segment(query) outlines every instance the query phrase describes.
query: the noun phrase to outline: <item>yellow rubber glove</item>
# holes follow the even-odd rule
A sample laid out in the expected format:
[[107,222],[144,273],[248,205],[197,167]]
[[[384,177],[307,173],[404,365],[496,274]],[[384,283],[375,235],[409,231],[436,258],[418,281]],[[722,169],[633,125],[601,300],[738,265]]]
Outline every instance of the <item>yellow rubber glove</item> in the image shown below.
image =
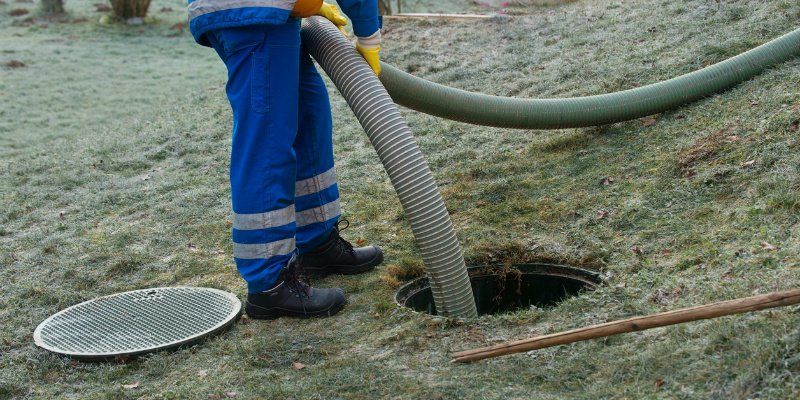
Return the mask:
[[329,20],[346,36],[347,36],[347,32],[342,28],[347,24],[347,20],[341,13],[337,6],[330,4],[326,3],[322,3],[321,8],[317,11],[316,15],[319,15]]
[[337,6],[331,4],[325,3],[321,0],[297,0],[290,15],[296,18],[306,18],[311,16],[318,15],[330,20],[333,24],[337,26],[342,33],[347,37],[347,33],[343,28],[347,23],[347,19],[342,15]]
[[372,35],[368,37],[357,37],[356,49],[366,61],[372,69],[376,75],[379,75],[381,71],[380,55],[381,43],[381,38],[380,29]]
[[323,0],[297,0],[295,3],[291,12],[291,16],[298,18],[304,18],[312,16],[317,14],[323,4]]

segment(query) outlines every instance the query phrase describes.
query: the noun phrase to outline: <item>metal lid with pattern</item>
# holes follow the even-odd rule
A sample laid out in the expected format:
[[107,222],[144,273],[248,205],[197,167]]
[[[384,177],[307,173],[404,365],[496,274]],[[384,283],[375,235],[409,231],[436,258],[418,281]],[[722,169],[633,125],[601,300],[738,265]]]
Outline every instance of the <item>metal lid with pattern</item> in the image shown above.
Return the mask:
[[131,291],[100,297],[69,307],[47,318],[34,330],[34,340],[37,346],[56,353],[81,358],[112,358],[118,356],[136,355],[189,344],[219,332],[233,323],[241,313],[241,303],[235,295],[217,289],[194,287],[163,287]]

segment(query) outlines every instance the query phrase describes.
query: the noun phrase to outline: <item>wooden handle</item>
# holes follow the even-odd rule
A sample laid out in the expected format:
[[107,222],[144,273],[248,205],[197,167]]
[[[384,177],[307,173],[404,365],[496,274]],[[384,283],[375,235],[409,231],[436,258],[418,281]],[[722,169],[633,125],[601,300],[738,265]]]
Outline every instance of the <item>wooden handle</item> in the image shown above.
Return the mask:
[[452,362],[470,362],[510,354],[539,349],[558,345],[630,332],[638,331],[686,322],[771,308],[791,305],[800,303],[800,289],[784,291],[720,302],[621,320],[525,339],[455,353]]

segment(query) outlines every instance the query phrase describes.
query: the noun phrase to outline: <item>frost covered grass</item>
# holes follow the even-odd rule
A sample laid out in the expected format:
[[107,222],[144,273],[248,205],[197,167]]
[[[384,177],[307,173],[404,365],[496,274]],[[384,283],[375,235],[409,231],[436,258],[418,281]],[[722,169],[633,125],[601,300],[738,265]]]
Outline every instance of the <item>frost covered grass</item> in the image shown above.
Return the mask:
[[[344,235],[382,245],[388,261],[376,274],[329,278],[316,284],[343,286],[351,302],[342,314],[330,320],[261,322],[242,319],[232,330],[199,346],[147,356],[125,363],[84,364],[50,355],[32,345],[32,330],[46,316],[82,300],[119,291],[166,285],[204,285],[245,295],[231,259],[227,172],[230,113],[223,93],[224,69],[211,51],[197,47],[177,24],[185,19],[181,1],[157,2],[150,8],[156,20],[145,26],[100,25],[90,2],[68,2],[69,20],[24,22],[24,17],[7,17],[9,10],[34,5],[10,1],[0,7],[0,199],[0,322],[0,397],[39,398],[390,398],[796,398],[800,392],[800,309],[795,307],[699,322],[564,346],[467,365],[449,364],[449,352],[620,318],[800,286],[800,59],[785,63],[725,93],[652,118],[592,128],[551,131],[520,131],[470,126],[403,110],[435,173],[471,264],[496,264],[547,259],[601,270],[607,284],[550,309],[524,311],[453,324],[395,308],[392,286],[419,270],[419,258],[402,210],[369,142],[339,94],[330,87],[335,119],[337,160],[345,213],[353,225]],[[587,95],[635,87],[685,73],[729,57],[796,28],[800,7],[795,1],[686,1],[659,2],[579,1],[549,7],[513,1],[507,21],[390,21],[385,37],[385,60],[422,77],[465,89],[506,96],[555,97]],[[472,12],[487,11],[471,2],[464,8]]]

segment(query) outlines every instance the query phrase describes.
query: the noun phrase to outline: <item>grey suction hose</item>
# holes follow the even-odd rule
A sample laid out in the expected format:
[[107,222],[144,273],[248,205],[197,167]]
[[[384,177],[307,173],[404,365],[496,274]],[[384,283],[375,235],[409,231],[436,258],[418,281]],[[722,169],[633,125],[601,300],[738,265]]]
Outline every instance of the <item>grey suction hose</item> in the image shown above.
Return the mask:
[[700,99],[733,86],[756,75],[770,67],[800,55],[800,28],[751,50],[705,68],[664,81],[633,89],[601,95],[556,99],[527,99],[493,96],[470,92],[441,85],[413,76],[383,62],[380,80],[396,103],[421,112],[444,118],[473,124],[499,127],[529,129],[551,129],[593,126],[634,119],[666,111]]
[[410,130],[401,116],[396,106],[374,73],[337,28],[326,19],[318,17],[304,19],[302,34],[303,43],[334,83],[348,103],[366,132],[389,176],[405,212],[420,250],[431,286],[437,313],[444,316],[471,318],[477,316],[475,303],[460,244],[434,178]]

